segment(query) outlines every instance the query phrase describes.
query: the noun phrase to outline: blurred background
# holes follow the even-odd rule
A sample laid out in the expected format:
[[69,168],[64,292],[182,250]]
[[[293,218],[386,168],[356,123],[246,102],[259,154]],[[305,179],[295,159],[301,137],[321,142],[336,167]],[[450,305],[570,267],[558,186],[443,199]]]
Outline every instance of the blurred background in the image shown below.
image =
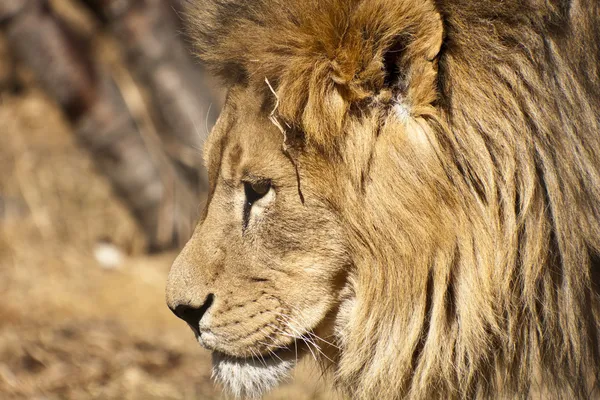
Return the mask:
[[[187,0],[0,0],[0,399],[227,399],[210,379],[210,354],[199,347],[187,326],[172,315],[164,303],[164,285],[170,265],[189,236],[205,200],[206,180],[201,157],[204,141],[218,115],[223,94],[194,58],[183,30],[182,4]],[[293,381],[269,395],[269,399],[332,399],[315,367],[305,364],[299,368]]]

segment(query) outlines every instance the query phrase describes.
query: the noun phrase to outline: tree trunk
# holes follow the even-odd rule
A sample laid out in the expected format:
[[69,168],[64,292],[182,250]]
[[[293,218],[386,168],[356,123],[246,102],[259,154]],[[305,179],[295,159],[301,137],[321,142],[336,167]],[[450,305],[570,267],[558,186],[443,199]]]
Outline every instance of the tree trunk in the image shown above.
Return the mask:
[[156,120],[159,134],[170,156],[186,169],[188,176],[192,176],[199,190],[206,190],[206,179],[201,156],[201,150],[207,135],[214,122],[218,111],[216,105],[213,107],[212,94],[203,81],[204,75],[198,65],[194,63],[179,34],[181,28],[174,10],[175,2],[162,0],[83,0],[100,20],[104,22],[123,50],[125,59],[137,82],[150,92],[153,115]]
[[1,0],[0,5],[0,20],[5,31],[10,45],[17,57],[34,72],[43,88],[62,108],[72,123],[81,142],[92,154],[100,170],[108,176],[117,192],[121,195],[147,233],[150,248],[157,251],[181,243],[189,237],[198,208],[198,198],[196,190],[191,190],[187,181],[182,178],[165,155],[160,142],[140,131],[140,126],[132,116],[111,76],[92,59],[86,47],[52,11],[45,0]]

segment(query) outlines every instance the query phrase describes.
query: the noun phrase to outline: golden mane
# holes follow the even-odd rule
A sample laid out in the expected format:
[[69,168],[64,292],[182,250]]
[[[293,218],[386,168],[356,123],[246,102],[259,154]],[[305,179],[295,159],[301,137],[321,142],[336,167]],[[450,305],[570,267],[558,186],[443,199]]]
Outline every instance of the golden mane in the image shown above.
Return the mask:
[[[356,305],[341,336],[342,350],[334,372],[340,386],[355,398],[441,398],[527,394],[543,389],[552,397],[591,397],[590,390],[598,390],[600,365],[600,299],[600,45],[600,5],[593,1],[489,0],[213,0],[194,3],[190,9],[190,33],[205,64],[228,84],[254,87],[258,97],[273,98],[264,78],[271,83],[279,100],[278,118],[303,132],[306,143],[347,168],[362,198],[340,198],[337,204],[352,236]],[[395,114],[405,112],[424,139],[422,149],[407,149],[405,138],[395,134],[388,112],[401,100],[405,106]],[[384,151],[396,153],[387,164],[372,166],[369,159]],[[391,78],[400,83],[391,88]]]

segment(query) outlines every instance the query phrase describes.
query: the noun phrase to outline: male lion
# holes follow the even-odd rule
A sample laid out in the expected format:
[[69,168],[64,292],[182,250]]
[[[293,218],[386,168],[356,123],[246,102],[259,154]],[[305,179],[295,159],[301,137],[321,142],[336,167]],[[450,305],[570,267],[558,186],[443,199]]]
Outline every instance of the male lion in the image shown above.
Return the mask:
[[195,233],[172,267],[167,288],[168,306],[190,325],[200,343],[214,352],[214,376],[238,396],[258,397],[283,379],[301,355],[311,354],[332,371],[338,388],[354,399],[523,398],[541,394],[548,398],[599,397],[600,344],[600,1],[588,0],[204,0],[190,5],[191,31],[202,59],[228,86],[227,102],[205,148],[211,190],[206,208]]

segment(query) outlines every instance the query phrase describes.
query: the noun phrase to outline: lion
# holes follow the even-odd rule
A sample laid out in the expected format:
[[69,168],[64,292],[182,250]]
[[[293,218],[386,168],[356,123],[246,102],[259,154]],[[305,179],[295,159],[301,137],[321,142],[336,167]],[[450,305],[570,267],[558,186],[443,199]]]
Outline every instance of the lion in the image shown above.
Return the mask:
[[285,379],[302,356],[313,356],[343,394],[352,399],[516,398],[589,398],[600,396],[600,37],[600,3],[589,0],[208,0],[191,2],[188,11],[190,33],[204,66],[221,78],[228,91],[223,110],[203,150],[211,184],[207,204],[193,236],[173,264],[167,282],[167,303],[173,312],[188,323],[200,344],[213,352],[213,376],[238,397],[258,398]]

